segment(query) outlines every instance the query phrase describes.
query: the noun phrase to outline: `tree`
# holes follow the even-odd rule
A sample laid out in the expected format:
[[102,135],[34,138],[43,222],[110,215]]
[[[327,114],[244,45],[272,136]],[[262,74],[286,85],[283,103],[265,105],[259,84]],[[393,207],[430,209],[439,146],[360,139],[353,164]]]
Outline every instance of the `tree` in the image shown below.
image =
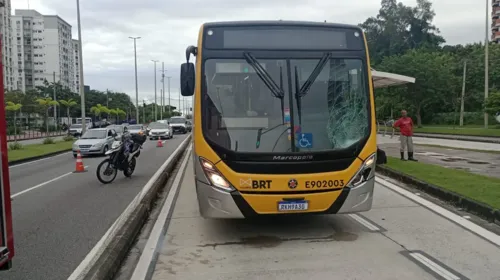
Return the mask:
[[[91,113],[95,114],[93,115],[99,118],[99,120],[101,119],[100,117],[102,113],[107,114],[109,114],[110,110],[105,106],[100,105],[102,104],[97,104],[97,105],[90,108]],[[101,127],[101,122],[99,122],[99,127]]]
[[115,117],[115,121],[118,125],[120,118],[121,117],[126,116],[126,112],[118,108],[114,109],[110,109],[109,112],[109,113]]
[[[45,113],[45,117],[46,129],[47,135],[49,134],[49,130],[48,121],[49,110],[51,107],[55,109],[55,105],[56,106],[60,104],[56,101],[52,100],[52,98],[48,97],[44,98],[39,98],[35,100],[44,111]],[[56,129],[57,126],[56,119],[54,125]]]
[[[438,52],[430,52],[422,49],[409,51],[405,55],[386,57],[379,66],[380,70],[398,73],[416,78],[415,84],[408,84],[405,90],[401,90],[399,93],[403,101],[399,103],[412,107],[408,109],[414,110],[417,120],[417,125],[421,127],[423,109],[428,107],[439,106],[450,103],[457,95],[459,91],[460,80],[454,73],[454,69],[457,65],[452,56]],[[449,108],[448,111],[453,111],[453,108]]]
[[484,106],[484,111],[493,116],[494,116],[498,113],[500,113],[500,92],[496,91],[494,92],[490,92],[487,100],[485,101]]
[[432,4],[427,0],[417,0],[417,7],[408,7],[395,0],[381,0],[381,7],[377,16],[369,18],[359,26],[363,28],[366,35],[369,47],[372,64],[376,65],[381,62],[384,57],[395,55],[400,55],[411,49],[421,48],[437,49],[439,45],[445,42],[444,38],[439,35],[439,29],[432,24],[435,14],[432,8]]
[[76,106],[78,103],[72,99],[67,99],[69,100],[62,100],[58,101],[65,107],[66,107],[67,113],[68,123],[69,121],[68,125],[71,125],[70,110],[71,108]]
[[17,118],[16,120],[17,111],[21,109],[22,108],[22,104],[18,103],[14,103],[10,101],[7,101],[6,104],[7,104],[5,108],[8,112],[9,111],[13,112],[14,116],[14,138],[16,142],[17,140]]

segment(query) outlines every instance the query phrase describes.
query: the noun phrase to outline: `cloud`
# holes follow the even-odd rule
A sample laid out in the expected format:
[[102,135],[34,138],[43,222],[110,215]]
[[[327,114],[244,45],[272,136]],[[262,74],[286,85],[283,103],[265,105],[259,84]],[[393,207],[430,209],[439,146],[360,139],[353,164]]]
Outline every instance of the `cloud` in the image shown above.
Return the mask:
[[[154,65],[152,59],[161,61],[157,65],[158,96],[160,91],[160,70],[162,60],[165,65],[166,75],[171,76],[171,96],[175,95],[178,100],[179,76],[179,64],[183,62],[186,46],[196,43],[199,27],[204,22],[228,20],[274,19],[323,21],[356,24],[378,13],[380,0],[333,1],[325,0],[260,0],[246,1],[224,0],[144,0],[140,1],[132,0],[81,0],[80,5],[82,28],[85,83],[96,89],[107,89],[126,92],[135,99],[134,60],[134,45],[129,36],[141,36],[137,41],[138,84],[140,98],[154,99]],[[466,43],[484,40],[484,5],[468,0],[441,0],[433,2],[436,13],[435,23],[449,44]],[[57,14],[73,26],[73,38],[77,38],[76,1],[62,0],[30,0],[30,8],[45,14]],[[27,4],[23,1],[12,1],[13,9],[27,9]],[[405,5],[414,5],[417,0],[402,0]]]

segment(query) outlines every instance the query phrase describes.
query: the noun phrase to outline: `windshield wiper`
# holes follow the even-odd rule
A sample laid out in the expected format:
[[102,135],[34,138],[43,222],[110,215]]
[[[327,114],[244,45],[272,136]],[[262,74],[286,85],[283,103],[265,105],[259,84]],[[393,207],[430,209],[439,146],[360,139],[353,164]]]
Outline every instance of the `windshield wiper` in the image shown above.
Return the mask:
[[[282,66],[280,66],[280,85],[279,87],[269,74],[255,58],[250,53],[246,52],[243,54],[248,64],[254,69],[256,73],[259,77],[269,89],[275,98],[280,98],[282,117],[282,124],[278,125],[277,127],[281,126],[284,122],[284,95],[285,95],[283,87],[283,81]],[[257,150],[260,146],[260,139],[262,135],[272,130],[276,127],[274,127],[262,133],[262,128],[258,130],[257,135],[256,146]]]
[[332,53],[326,53],[320,60],[308,78],[299,90],[298,69],[295,65],[295,97],[297,105],[299,121],[299,126],[301,126],[301,98],[305,96],[309,91],[312,85],[319,75],[325,66],[329,59]]

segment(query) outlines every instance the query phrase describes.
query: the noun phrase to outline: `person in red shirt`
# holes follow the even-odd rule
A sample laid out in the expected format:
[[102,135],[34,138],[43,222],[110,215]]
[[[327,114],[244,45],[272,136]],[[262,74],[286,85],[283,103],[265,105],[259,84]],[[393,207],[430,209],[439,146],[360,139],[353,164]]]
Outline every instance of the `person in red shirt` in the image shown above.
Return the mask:
[[413,158],[413,143],[412,139],[413,131],[413,122],[411,118],[407,116],[407,111],[402,109],[401,113],[402,117],[393,124],[393,128],[399,128],[400,132],[400,146],[401,160],[405,161],[404,155],[405,147],[407,147],[408,155],[408,160],[417,161],[417,160]]

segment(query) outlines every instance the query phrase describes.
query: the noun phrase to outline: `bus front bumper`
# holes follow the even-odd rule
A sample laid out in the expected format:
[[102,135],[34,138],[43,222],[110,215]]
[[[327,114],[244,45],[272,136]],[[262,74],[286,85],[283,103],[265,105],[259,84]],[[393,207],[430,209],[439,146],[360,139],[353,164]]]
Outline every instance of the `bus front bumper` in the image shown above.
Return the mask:
[[[230,193],[222,191],[202,182],[195,180],[197,194],[200,213],[203,218],[223,218],[234,219],[249,218],[262,215],[271,215],[276,214],[280,215],[287,214],[343,214],[369,211],[372,207],[373,194],[375,181],[375,177],[373,177],[354,188],[345,188],[334,192],[339,192],[335,199],[329,205],[331,206],[318,210],[313,210],[302,212],[278,212],[276,203],[284,197],[288,197],[286,193],[277,195],[273,194],[269,195],[242,194],[238,191],[234,191]],[[272,200],[276,211],[268,212],[256,212],[244,196],[261,196],[267,200]],[[332,194],[327,192],[325,193],[312,193],[303,195],[308,201],[317,201],[326,198],[324,197]]]

